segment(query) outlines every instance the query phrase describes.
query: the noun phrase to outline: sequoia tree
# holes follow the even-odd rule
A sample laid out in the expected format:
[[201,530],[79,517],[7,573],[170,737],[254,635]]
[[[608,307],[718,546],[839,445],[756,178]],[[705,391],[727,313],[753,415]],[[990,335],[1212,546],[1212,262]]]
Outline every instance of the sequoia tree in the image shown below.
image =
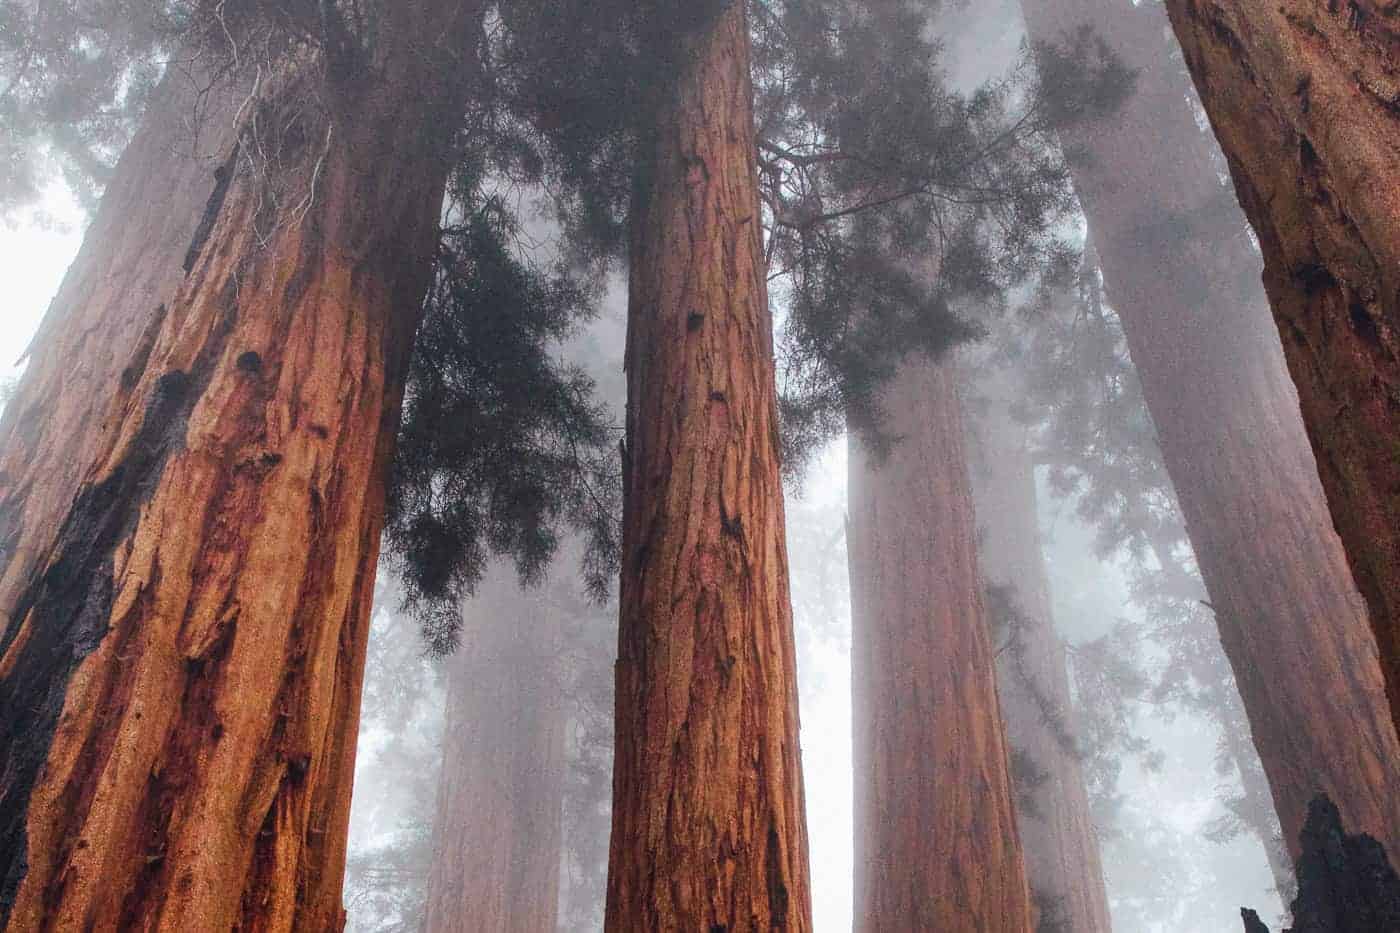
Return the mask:
[[482,586],[469,606],[470,617],[456,655],[448,660],[446,726],[427,897],[425,930],[435,933],[553,933],[557,927],[562,849],[566,713],[562,688],[560,617],[540,591],[523,591],[512,576],[495,575]]
[[410,0],[381,7],[373,31],[334,4],[284,10],[273,19],[239,7],[191,32],[191,68],[172,64],[135,149],[124,159],[82,253],[43,331],[5,425],[36,464],[74,462],[49,474],[7,470],[0,482],[6,513],[4,624],[0,650],[0,915],[14,929],[336,929],[367,620],[400,400],[435,245],[455,128],[470,69],[481,4]]
[[[1394,722],[1400,725],[1400,457],[1400,162],[1400,72],[1400,30],[1393,5],[1374,0],[1322,4],[1293,0],[1264,5],[1228,0],[1170,0],[1166,5],[1211,125],[1225,153],[1240,202],[1253,227],[1264,258],[1264,282],[1335,525],[1359,588],[1369,608]],[[1394,828],[1380,831],[1347,806],[1343,791],[1326,788],[1352,830],[1373,833],[1394,853],[1398,844]],[[1315,565],[1305,571],[1313,578],[1323,573]],[[1297,823],[1287,829],[1290,841],[1297,836]],[[1394,816],[1395,790],[1387,798]]]
[[1013,759],[1013,786],[1017,799],[1017,815],[1038,929],[1062,928],[1082,933],[1108,933],[1112,929],[1096,830],[1092,820],[1070,687],[1065,648],[1055,629],[1038,522],[1036,480],[1026,430],[1011,422],[1002,397],[992,397],[968,419],[980,561],[988,583],[1003,712]]
[[795,663],[778,457],[776,396],[758,194],[746,3],[714,0],[697,4],[648,4],[642,41],[660,57],[640,121],[640,152],[632,210],[629,321],[626,354],[628,390],[613,820],[606,924],[609,931],[811,929],[806,830],[800,764]]
[[[1332,528],[1287,373],[1253,273],[1259,262],[1244,223],[1217,179],[1211,139],[1197,128],[1188,79],[1174,61],[1157,8],[1107,0],[1023,0],[1030,35],[1042,44],[1041,62],[1053,75],[1092,26],[1106,49],[1138,72],[1134,92],[1111,119],[1070,121],[1060,132],[1101,261],[1106,294],[1119,316],[1244,706],[1286,838],[1295,848],[1312,798],[1322,792],[1337,801],[1348,822],[1393,846],[1400,845],[1400,743],[1390,722],[1373,642],[1339,542]],[[1159,558],[1164,570],[1176,565],[1168,545]]]
[[887,428],[900,439],[890,450],[875,453],[854,433],[850,445],[848,533],[852,610],[852,677],[855,786],[855,914],[859,931],[973,929],[1024,933],[1032,927],[1032,913],[1015,812],[1011,775],[976,544],[976,530],[963,434],[963,415],[953,366],[916,358],[908,359],[882,393]]

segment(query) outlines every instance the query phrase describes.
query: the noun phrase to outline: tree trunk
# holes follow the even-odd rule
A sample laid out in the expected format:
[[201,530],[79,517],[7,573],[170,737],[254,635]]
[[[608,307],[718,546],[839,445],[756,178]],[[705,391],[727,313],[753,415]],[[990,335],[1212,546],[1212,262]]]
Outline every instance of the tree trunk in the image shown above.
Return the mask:
[[462,646],[448,664],[447,717],[442,778],[439,788],[425,927],[428,933],[555,933],[558,921],[564,781],[565,713],[559,658],[562,647],[558,614],[541,594],[522,592],[512,573],[498,569],[469,605]]
[[1121,319],[1202,574],[1282,824],[1294,856],[1310,799],[1322,792],[1338,802],[1348,824],[1382,839],[1389,848],[1400,843],[1400,745],[1389,717],[1373,641],[1329,517],[1278,345],[1252,271],[1259,265],[1242,220],[1217,180],[1210,138],[1197,128],[1187,79],[1173,63],[1157,8],[1108,0],[1023,0],[1032,37],[1051,42],[1087,23],[1139,74],[1136,91],[1119,114],[1100,122],[1074,127],[1063,136],[1101,260],[1108,294]]
[[1031,908],[1013,802],[1009,764],[977,558],[973,508],[953,366],[912,359],[904,363],[884,394],[889,430],[900,439],[882,462],[853,437],[850,448],[848,541],[852,607],[852,675],[855,790],[855,914],[857,931],[960,930],[1025,933],[1031,929]]
[[689,14],[699,20],[668,31],[677,70],[662,83],[642,134],[642,164],[634,206],[627,356],[628,400],[613,819],[606,926],[616,933],[666,930],[805,931],[811,928],[806,829],[800,765],[795,663],[778,452],[772,339],[761,241],[745,4],[726,0]]
[[[1225,152],[1240,201],[1257,234],[1264,257],[1264,281],[1337,531],[1366,604],[1381,656],[1394,723],[1400,728],[1400,423],[1400,66],[1400,21],[1393,5],[1374,0],[1320,3],[1290,0],[1264,5],[1227,0],[1169,0],[1167,7],[1211,123]],[[1322,787],[1337,803],[1348,826],[1376,834],[1330,787]],[[1392,853],[1400,841],[1391,827],[1377,835]]]
[[1019,806],[1017,815],[1038,927],[1079,933],[1109,933],[1111,923],[1096,831],[1092,819],[1081,761],[1064,647],[1054,627],[1039,528],[1034,470],[1024,431],[1011,422],[998,398],[968,431],[974,456],[973,487],[980,544],[979,558],[988,583],[1004,589],[1017,618],[1002,638],[996,667],[1009,744],[1035,768],[1034,780],[1013,774]]
[[[371,62],[357,63],[300,50],[265,61],[186,250],[156,245],[147,254],[160,268],[131,272],[131,240],[173,238],[177,226],[125,227],[109,203],[84,257],[96,269],[124,267],[115,280],[135,331],[88,348],[126,351],[125,361],[83,363],[91,381],[57,389],[104,396],[103,417],[82,452],[75,496],[5,497],[36,513],[21,520],[34,570],[19,580],[10,623],[0,638],[0,916],[13,930],[334,930],[344,924],[340,893],[362,669],[386,478],[413,331],[428,277],[447,167],[446,151],[467,9],[424,1],[396,5],[381,24]],[[34,363],[70,365],[50,348],[81,323],[121,329],[103,317],[104,286],[78,290],[45,331]],[[40,413],[29,428],[35,450],[59,444],[79,401],[31,397],[54,377],[37,372],[27,380],[16,411]],[[131,158],[109,200],[171,183],[167,177],[136,181],[143,167]],[[139,310],[139,288],[165,303]]]
[[102,425],[113,389],[158,307],[171,305],[184,276],[178,275],[216,182],[215,173],[233,147],[237,133],[235,112],[251,90],[249,76],[237,72],[228,80],[214,80],[211,62],[187,49],[174,57],[190,64],[170,68],[148,106],[148,114],[122,156],[75,261],[70,268],[28,353],[27,369],[0,422],[0,636],[11,626],[16,601],[32,576],[54,534],[56,517],[74,500],[85,467],[103,440]]

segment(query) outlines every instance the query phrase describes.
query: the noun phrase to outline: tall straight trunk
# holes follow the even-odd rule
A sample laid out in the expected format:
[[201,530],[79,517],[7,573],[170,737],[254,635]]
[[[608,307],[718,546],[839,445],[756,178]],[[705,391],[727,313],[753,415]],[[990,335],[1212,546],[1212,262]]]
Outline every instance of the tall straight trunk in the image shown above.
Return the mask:
[[1012,423],[1000,400],[993,400],[990,411],[973,419],[969,434],[981,566],[989,584],[1006,589],[1017,617],[998,650],[998,680],[1009,745],[1034,765],[1033,781],[1014,775],[1019,806],[1017,816],[1038,925],[1078,933],[1109,933],[1111,923],[1097,835],[1092,819],[1081,759],[1064,647],[1055,629],[1038,519],[1034,469],[1024,430]]
[[[1256,232],[1264,258],[1264,281],[1333,518],[1369,613],[1379,650],[1394,722],[1400,729],[1400,424],[1400,74],[1400,25],[1394,5],[1376,0],[1320,3],[1302,0],[1263,4],[1226,0],[1168,0],[1167,9],[1214,131],[1224,149],[1239,199]],[[1351,831],[1376,832],[1333,794]],[[1392,853],[1400,841],[1390,829],[1378,836]],[[1298,826],[1285,827],[1293,844]]]
[[1216,177],[1210,138],[1197,128],[1188,80],[1173,63],[1157,8],[1108,0],[1023,0],[1032,37],[1048,42],[1089,23],[1128,64],[1141,70],[1135,92],[1118,115],[1064,132],[1076,183],[1102,262],[1107,293],[1119,313],[1201,571],[1289,846],[1295,856],[1309,801],[1321,792],[1336,800],[1348,822],[1393,849],[1400,844],[1400,745],[1388,713],[1375,646],[1329,515],[1287,373],[1252,270],[1259,265],[1243,221]]
[[643,124],[642,159],[632,222],[629,324],[626,354],[628,396],[613,815],[606,927],[615,933],[682,929],[711,931],[810,930],[811,918],[805,817],[800,764],[795,662],[777,440],[776,392],[755,164],[749,49],[745,3],[725,0],[674,14],[694,21],[656,30],[675,53]]
[[977,930],[992,933],[1027,933],[1032,913],[1015,814],[1009,764],[976,546],[976,532],[954,367],[911,359],[905,362],[884,393],[888,429],[900,439],[882,460],[853,436],[850,448],[848,542],[852,608],[852,673],[855,793],[855,928],[862,933],[914,930]]
[[[20,579],[0,648],[0,916],[14,930],[334,930],[343,925],[340,891],[368,613],[402,383],[432,256],[447,167],[444,157],[468,9],[425,0],[394,5],[382,20],[371,60],[358,65],[303,50],[262,61],[253,94],[234,113],[234,135],[184,252],[169,246],[177,226],[125,227],[112,205],[140,190],[160,191],[162,163],[127,160],[82,261],[114,272],[74,291],[41,338],[32,366],[74,366],[90,376],[71,386],[43,371],[28,376],[15,411],[34,413],[29,442],[41,457],[81,454],[74,494],[4,495],[21,507],[31,571]],[[52,350],[78,325],[135,329],[85,350],[123,352],[125,359],[77,364]],[[63,436],[81,405],[69,391],[105,397],[93,441],[75,445]],[[105,284],[119,289],[121,320],[104,318]],[[164,303],[138,311],[140,288]],[[59,397],[41,402],[30,393],[56,385]],[[125,268],[144,254],[160,269]],[[153,112],[148,129],[170,116]]]
[[470,604],[461,647],[448,664],[447,717],[428,891],[425,929],[430,933],[554,933],[558,924],[566,720],[561,678],[559,614],[540,593],[523,592],[511,573],[497,571]]

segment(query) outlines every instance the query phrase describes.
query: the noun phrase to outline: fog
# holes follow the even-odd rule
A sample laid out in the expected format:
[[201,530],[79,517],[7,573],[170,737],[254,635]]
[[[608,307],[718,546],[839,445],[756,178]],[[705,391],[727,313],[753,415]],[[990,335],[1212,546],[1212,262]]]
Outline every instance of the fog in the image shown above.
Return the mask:
[[[1150,1],[1118,0],[1101,33],[1076,32],[1078,16],[1115,4],[948,3],[926,23],[942,92],[961,109],[945,131],[1011,164],[860,224],[851,205],[884,192],[863,174],[821,166],[833,150],[787,153],[760,135],[763,276],[768,276],[782,441],[772,441],[784,460],[780,513],[786,534],[813,927],[822,933],[870,929],[871,877],[896,872],[901,823],[928,836],[949,877],[981,876],[982,859],[1002,850],[1023,863],[1038,933],[1206,933],[1240,930],[1240,907],[1254,908],[1274,930],[1289,924],[1297,830],[1314,794],[1329,793],[1355,826],[1391,843],[1400,784],[1374,640],[1334,526],[1262,284],[1260,244],[1230,188],[1230,176],[1164,14]],[[631,496],[626,247],[584,227],[598,218],[559,192],[602,183],[574,165],[515,176],[464,157],[441,216],[454,235],[501,213],[501,252],[529,271],[477,293],[444,273],[448,248],[436,252],[428,308],[478,321],[493,303],[589,304],[593,313],[554,325],[548,308],[526,336],[482,332],[482,354],[534,340],[534,356],[495,360],[503,370],[540,371],[599,407],[452,363],[407,364],[407,410],[460,411],[434,402],[428,384],[435,365],[445,386],[507,400],[451,430],[480,430],[459,446],[498,474],[460,525],[432,523],[453,511],[443,450],[403,446],[421,459],[390,481],[390,517],[374,586],[356,746],[344,886],[347,929],[356,933],[605,929],[617,735],[615,687],[630,675],[619,658],[619,579],[643,564],[623,517],[598,520],[618,531],[608,593],[590,591],[600,530],[587,519]],[[28,350],[92,220],[54,156],[41,158],[42,191],[20,209],[0,200],[0,405],[27,387]],[[789,74],[811,64],[784,52],[790,23],[756,19],[760,129],[792,146],[819,133],[788,112],[859,99],[848,67],[809,85]],[[930,620],[947,651],[904,652],[880,640],[904,612]],[[829,214],[850,239],[804,267],[819,248],[801,239]],[[943,836],[919,807],[956,800],[972,823]],[[723,725],[686,722],[668,752],[677,762]],[[1013,182],[1037,191],[981,214],[977,199]],[[999,824],[979,794],[1009,789],[1015,828]],[[452,566],[435,578],[418,536],[439,535]],[[900,556],[917,542],[962,551],[971,563]],[[510,412],[550,409],[508,442]],[[1080,37],[1075,52],[1054,52],[1036,30]],[[961,463],[918,486],[932,452]],[[579,144],[580,162],[615,157],[610,144]],[[950,724],[947,697],[984,696]],[[746,526],[719,506],[725,536],[744,540]],[[498,477],[545,473],[524,495]],[[1101,889],[1112,923],[1088,924]],[[681,343],[715,310],[690,310]],[[591,424],[575,436],[555,429],[574,414]],[[1007,217],[1034,217],[1025,246]],[[897,135],[899,119],[872,117],[874,132]],[[654,768],[665,755],[631,749],[632,760]],[[663,816],[682,822],[688,803],[678,795]],[[911,915],[879,929],[930,929]],[[49,327],[76,326],[56,302]],[[928,319],[882,310],[903,300]],[[1124,151],[1150,138],[1171,152]],[[490,30],[525,26],[492,12]],[[325,580],[354,575],[329,560]]]

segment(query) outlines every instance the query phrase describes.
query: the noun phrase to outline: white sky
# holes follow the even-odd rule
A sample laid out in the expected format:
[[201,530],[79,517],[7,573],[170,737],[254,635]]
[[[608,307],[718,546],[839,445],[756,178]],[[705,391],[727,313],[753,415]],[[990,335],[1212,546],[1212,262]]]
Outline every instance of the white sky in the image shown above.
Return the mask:
[[55,193],[49,197],[43,208],[58,220],[44,226],[21,222],[9,227],[0,221],[0,281],[5,284],[0,297],[0,383],[7,382],[19,372],[14,365],[27,346],[31,337],[79,246],[82,218],[75,205],[63,195]]

